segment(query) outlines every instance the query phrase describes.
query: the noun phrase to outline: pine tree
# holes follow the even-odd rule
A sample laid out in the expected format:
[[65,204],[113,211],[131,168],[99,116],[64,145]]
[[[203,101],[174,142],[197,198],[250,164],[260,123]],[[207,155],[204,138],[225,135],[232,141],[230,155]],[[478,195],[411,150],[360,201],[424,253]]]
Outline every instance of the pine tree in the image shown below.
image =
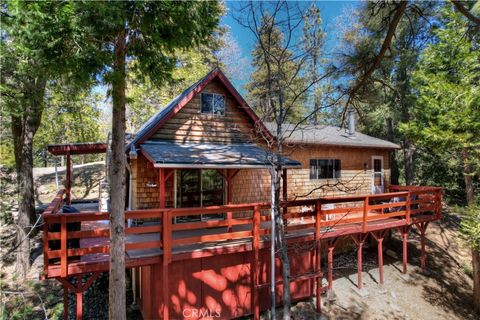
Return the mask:
[[[285,43],[284,35],[281,30],[272,23],[272,17],[267,15],[263,18],[259,35],[263,41],[257,43],[252,52],[252,56],[253,60],[252,64],[255,69],[251,76],[250,82],[246,84],[247,94],[247,100],[251,103],[252,107],[260,117],[267,121],[276,121],[276,115],[270,103],[272,99],[278,99],[279,95],[272,97],[272,92],[282,93],[285,105],[291,106],[289,112],[285,114],[286,122],[296,123],[304,119],[307,115],[307,111],[305,107],[305,102],[306,94],[298,98],[298,93],[306,87],[306,79],[301,75],[304,70],[301,70],[303,66],[299,64],[294,57],[294,52]],[[274,80],[269,82],[269,78]],[[266,75],[270,72],[270,76]]]

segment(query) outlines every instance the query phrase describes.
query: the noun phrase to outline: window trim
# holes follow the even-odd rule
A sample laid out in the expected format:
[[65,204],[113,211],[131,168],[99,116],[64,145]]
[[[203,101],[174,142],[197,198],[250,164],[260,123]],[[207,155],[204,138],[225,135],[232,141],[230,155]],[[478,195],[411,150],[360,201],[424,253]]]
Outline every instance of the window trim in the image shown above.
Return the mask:
[[[310,158],[309,161],[309,180],[315,181],[322,180],[331,180],[333,179],[340,180],[342,176],[341,172],[342,170],[342,166],[341,164],[342,160],[338,158]],[[319,161],[327,160],[328,161],[333,161],[333,177],[322,178],[318,177],[318,168],[316,178],[312,178],[311,173],[312,168],[311,161],[314,160],[317,162],[317,169]],[[335,164],[338,160],[340,164],[340,170],[336,170]],[[337,172],[339,173],[337,177]]]
[[[225,117],[226,115],[227,109],[227,105],[226,96],[227,95],[218,93],[210,92],[201,92],[200,95],[200,114],[205,115],[218,116]],[[224,110],[223,114],[218,114],[214,113],[214,107],[212,104],[212,111],[210,112],[203,112],[202,109],[203,104],[202,102],[202,98],[204,94],[208,94],[213,96],[213,101],[215,101],[215,96],[223,96],[224,106],[223,110]]]

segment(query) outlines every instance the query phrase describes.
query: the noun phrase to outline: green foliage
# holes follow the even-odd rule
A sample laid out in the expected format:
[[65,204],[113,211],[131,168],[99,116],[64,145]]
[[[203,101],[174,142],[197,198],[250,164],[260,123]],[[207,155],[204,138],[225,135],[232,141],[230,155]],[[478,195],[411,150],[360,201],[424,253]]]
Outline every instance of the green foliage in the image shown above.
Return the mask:
[[131,132],[135,132],[154,114],[167,103],[210,71],[215,66],[221,65],[213,52],[223,45],[213,37],[212,41],[206,44],[185,50],[176,50],[176,66],[172,71],[171,78],[164,82],[162,86],[155,85],[150,79],[150,77],[142,77],[143,79],[139,81],[139,75],[132,72],[129,76],[127,91],[128,102],[127,107],[127,131]]
[[262,22],[260,35],[263,45],[258,41],[252,52],[253,66],[255,69],[251,76],[250,80],[245,87],[247,91],[247,100],[251,102],[252,106],[258,115],[268,121],[282,121],[279,119],[275,119],[275,107],[271,106],[272,103],[280,104],[278,96],[283,96],[283,102],[285,110],[289,109],[286,115],[286,122],[296,123],[304,119],[307,114],[305,103],[306,94],[299,98],[297,94],[306,88],[306,78],[302,76],[300,70],[302,66],[294,59],[294,52],[286,47],[284,34],[275,24],[274,18],[270,16],[264,16]]
[[78,14],[79,24],[83,26],[90,26],[90,38],[85,40],[91,43],[99,43],[103,45],[97,47],[96,60],[105,66],[103,75],[106,82],[111,83],[117,77],[124,77],[125,75],[112,73],[113,60],[112,47],[116,38],[121,30],[126,30],[128,36],[127,53],[127,60],[136,62],[129,65],[128,73],[133,72],[140,77],[148,77],[153,84],[160,85],[170,78],[171,72],[176,66],[177,60],[175,56],[176,50],[202,44],[209,39],[211,34],[217,25],[222,9],[218,2],[210,2],[204,1],[198,2],[138,1],[102,2],[82,1],[73,3]]
[[416,101],[412,120],[402,124],[401,131],[427,152],[443,156],[438,160],[443,162],[451,170],[459,172],[468,164],[473,169],[471,174],[474,178],[479,169],[480,159],[480,91],[479,79],[480,69],[480,53],[473,39],[468,36],[467,22],[461,15],[445,7],[440,14],[443,27],[434,31],[437,41],[429,45],[424,51],[419,61],[418,68],[413,74],[413,84],[415,88]]
[[478,203],[465,208],[457,208],[461,213],[463,217],[461,224],[461,229],[467,240],[470,247],[474,250],[480,250],[480,205]]
[[[106,137],[101,127],[101,119],[102,97],[98,94],[90,92],[88,87],[85,89],[76,89],[65,86],[58,86],[50,89],[46,102],[43,117],[46,121],[43,121],[34,139],[34,161],[36,166],[42,166],[51,158],[47,150],[47,146],[51,144],[93,142],[106,142]],[[96,156],[89,156],[92,161],[99,158]],[[78,157],[74,157],[73,160],[78,160]]]

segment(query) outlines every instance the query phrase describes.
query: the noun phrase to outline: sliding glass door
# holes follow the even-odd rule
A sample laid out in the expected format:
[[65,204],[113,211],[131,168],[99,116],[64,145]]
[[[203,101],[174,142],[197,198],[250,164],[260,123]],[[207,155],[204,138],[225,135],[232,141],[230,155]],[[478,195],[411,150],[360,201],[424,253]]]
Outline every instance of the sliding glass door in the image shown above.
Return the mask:
[[[176,208],[197,207],[204,207],[224,204],[224,179],[217,170],[207,169],[180,169],[175,173],[177,174],[176,197]],[[188,222],[213,219],[219,219],[223,218],[223,214],[212,214],[208,215],[181,217],[177,218],[176,222]]]

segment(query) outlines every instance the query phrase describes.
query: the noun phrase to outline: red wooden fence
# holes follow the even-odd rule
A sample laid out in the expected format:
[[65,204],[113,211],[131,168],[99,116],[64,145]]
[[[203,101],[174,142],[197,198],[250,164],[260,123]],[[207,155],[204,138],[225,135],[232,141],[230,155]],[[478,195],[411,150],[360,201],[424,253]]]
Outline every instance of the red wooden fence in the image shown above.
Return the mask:
[[[200,208],[169,208],[126,211],[125,218],[139,222],[156,221],[153,225],[128,226],[125,230],[126,235],[158,234],[158,239],[139,239],[125,244],[125,251],[153,248],[162,249],[164,263],[170,263],[173,250],[182,246],[196,246],[200,244],[245,239],[251,239],[252,249],[257,251],[260,245],[262,236],[269,234],[269,223],[262,223],[270,220],[269,211],[270,203],[249,203],[247,204],[233,204]],[[416,187],[390,186],[390,190],[394,192],[373,195],[357,196],[327,197],[317,199],[297,200],[282,203],[282,208],[288,208],[288,213],[284,214],[287,232],[310,229],[317,240],[328,236],[327,230],[349,226],[361,226],[361,232],[367,232],[371,222],[385,221],[392,218],[404,221],[406,225],[410,225],[414,217],[427,213],[433,214],[436,219],[440,218],[441,206],[441,188],[429,187]],[[62,189],[43,214],[44,224],[43,230],[44,258],[44,267],[45,277],[56,276],[67,277],[70,264],[78,262],[70,258],[98,254],[109,254],[109,246],[106,240],[109,236],[108,223],[105,228],[89,230],[67,231],[67,224],[75,222],[83,223],[110,219],[108,212],[59,213],[65,193]],[[202,221],[174,224],[174,217],[197,215],[232,212],[231,219]],[[93,244],[76,248],[68,248],[67,244],[69,239],[94,239],[105,238],[98,242],[90,240]],[[60,274],[49,275],[50,266],[60,267]],[[59,249],[51,249],[49,243],[56,240],[61,242]],[[59,231],[50,231],[53,224],[60,224]],[[206,233],[206,229],[212,230],[214,227],[216,232]],[[324,205],[335,204],[333,208]],[[181,237],[181,231],[188,233]],[[227,229],[230,225],[234,229]]]

